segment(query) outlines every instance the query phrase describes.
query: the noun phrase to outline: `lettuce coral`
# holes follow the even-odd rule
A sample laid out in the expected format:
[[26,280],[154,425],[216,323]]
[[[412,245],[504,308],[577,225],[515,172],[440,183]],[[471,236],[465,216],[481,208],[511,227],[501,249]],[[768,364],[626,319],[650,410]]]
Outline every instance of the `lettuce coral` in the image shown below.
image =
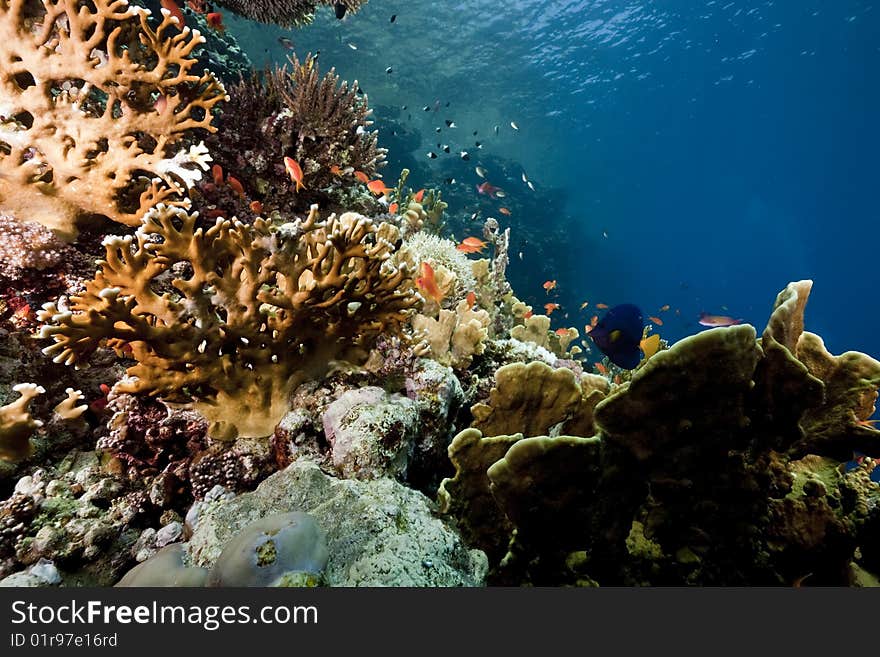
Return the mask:
[[[66,365],[84,362],[105,339],[110,347],[129,350],[136,363],[116,389],[122,392],[144,392],[175,401],[192,401],[211,423],[209,434],[216,438],[269,436],[287,409],[288,394],[297,383],[322,374],[334,358],[363,358],[369,341],[384,331],[394,333],[420,301],[405,268],[389,263],[398,234],[396,227],[351,212],[319,222],[316,206],[305,220],[275,228],[261,218],[252,226],[220,219],[207,231],[196,227],[197,214],[161,205],[146,215],[143,225],[134,236],[107,238],[101,268],[82,294],[71,297],[70,311],[48,302],[37,316],[46,323],[39,335],[55,341],[43,351]],[[170,279],[166,293],[157,292],[159,284]]]
[[67,239],[75,237],[77,221],[98,215],[126,225],[138,225],[143,214],[157,202],[175,200],[200,177],[210,159],[203,145],[185,147],[183,141],[195,129],[213,130],[211,109],[226,96],[222,85],[211,73],[195,74],[192,50],[205,39],[197,32],[177,28],[167,9],[155,29],[148,23],[150,13],[123,0],[93,0],[87,4],[75,0],[11,0],[0,7],[0,211],[48,226]]

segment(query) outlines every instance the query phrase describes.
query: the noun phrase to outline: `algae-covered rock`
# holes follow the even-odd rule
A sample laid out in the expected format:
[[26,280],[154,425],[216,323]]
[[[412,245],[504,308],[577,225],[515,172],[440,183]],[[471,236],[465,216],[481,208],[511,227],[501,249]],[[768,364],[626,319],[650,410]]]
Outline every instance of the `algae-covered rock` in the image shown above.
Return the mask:
[[371,386],[347,391],[332,403],[323,414],[323,424],[325,435],[332,448],[331,460],[342,476],[366,479],[388,476],[401,478],[405,475],[412,446],[417,434],[418,412],[412,400],[397,394],[388,394],[382,388]]
[[189,546],[194,562],[204,567],[210,567],[217,563],[226,545],[249,523],[273,514],[300,511],[310,514],[326,534],[326,543],[329,556],[324,574],[324,583],[329,586],[475,586],[483,584],[487,568],[486,556],[482,553],[465,547],[459,536],[433,515],[429,500],[423,495],[387,477],[370,481],[342,480],[327,475],[314,463],[301,458],[284,470],[269,476],[255,491],[232,498],[204,504]]

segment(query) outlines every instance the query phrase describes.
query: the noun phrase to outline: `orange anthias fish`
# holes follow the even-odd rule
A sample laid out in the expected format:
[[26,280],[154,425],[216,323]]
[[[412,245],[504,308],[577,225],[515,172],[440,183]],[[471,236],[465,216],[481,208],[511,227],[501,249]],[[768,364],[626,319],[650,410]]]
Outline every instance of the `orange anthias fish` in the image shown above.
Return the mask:
[[415,282],[418,288],[429,298],[439,304],[445,296],[439,288],[436,282],[434,270],[428,262],[421,262],[421,276],[416,278]]
[[238,179],[231,175],[227,176],[227,183],[239,196],[244,197],[245,193],[242,183]]
[[474,291],[470,291],[466,297],[466,301],[468,309],[472,309],[476,302],[476,295]]
[[425,188],[421,189],[413,195],[413,198],[416,202],[421,203],[425,193]]
[[305,187],[303,183],[303,172],[298,162],[289,156],[285,156],[284,161],[285,170],[291,178],[296,184],[296,192]]
[[354,175],[357,179],[365,184],[369,183],[369,178],[364,172],[357,170],[359,171],[354,171]]
[[257,214],[261,214],[263,210],[263,204],[258,200],[253,200],[249,205],[251,211]]
[[387,193],[389,190],[385,185],[384,181],[377,179],[367,183],[367,187],[370,192],[377,196],[380,196]]
[[504,207],[499,207],[499,212],[505,215],[509,216],[512,214],[510,210],[508,208]]
[[487,245],[487,243],[475,237],[466,237],[460,244],[456,246],[456,249],[465,253],[474,253],[482,251]]
[[225,32],[225,26],[222,21],[222,14],[219,12],[211,12],[206,14],[206,21],[210,27],[220,32]]
[[649,316],[648,319],[659,326],[663,326],[663,321],[658,317],[654,316]]
[[399,207],[398,202],[394,202],[390,204],[388,209],[390,214],[397,214]]
[[568,336],[570,331],[568,328],[560,328],[555,331],[555,335],[562,337]]
[[590,321],[591,327],[595,327],[598,323],[598,317],[599,316],[596,315],[592,316]]
[[168,10],[172,17],[176,18],[178,22],[177,27],[182,30],[185,25],[185,21],[183,12],[174,0],[160,0],[160,4],[162,8]]
[[545,310],[548,316],[552,314],[553,311],[558,309],[560,308],[559,304],[551,302],[544,305]]
[[700,325],[710,327],[723,327],[737,325],[742,323],[743,319],[735,319],[728,316],[712,315],[702,312],[700,315],[698,322]]
[[554,278],[554,280],[549,280],[544,282],[542,286],[545,291],[550,291],[556,288],[557,286],[557,282]]
[[527,319],[533,316],[533,311],[530,310],[525,313],[524,312],[523,318],[526,319]]
[[665,312],[669,310],[670,309],[670,305],[668,304],[664,304],[666,305],[661,306],[659,310],[661,312]]
[[221,166],[215,163],[212,167],[212,175],[214,184],[219,187],[223,185],[224,179],[224,174]]
[[601,363],[596,363],[595,366],[596,370],[600,372],[602,375],[606,375],[608,373],[608,369]]
[[594,305],[596,305],[596,308],[601,309],[606,309],[610,307],[607,304],[603,303],[598,303]]

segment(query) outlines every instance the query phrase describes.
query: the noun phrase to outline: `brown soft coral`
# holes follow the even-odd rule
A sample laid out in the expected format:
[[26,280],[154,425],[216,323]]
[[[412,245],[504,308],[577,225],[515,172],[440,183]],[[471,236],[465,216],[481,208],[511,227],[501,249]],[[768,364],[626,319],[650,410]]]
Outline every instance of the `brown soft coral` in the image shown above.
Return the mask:
[[276,24],[287,27],[305,25],[312,21],[317,5],[333,6],[334,8],[338,5],[344,8],[346,12],[355,13],[367,0],[218,0],[218,4],[235,13],[259,22]]
[[76,236],[76,221],[95,215],[128,225],[138,225],[144,212],[157,202],[174,200],[200,176],[209,159],[203,145],[181,149],[183,136],[198,128],[213,131],[211,109],[226,96],[224,89],[212,74],[192,74],[196,60],[189,55],[204,38],[186,28],[179,32],[166,9],[156,29],[148,25],[149,11],[128,5],[127,0],[92,0],[87,5],[77,0],[8,0],[0,8],[0,211],[48,226],[67,239]]
[[[332,199],[328,188],[348,188],[361,185],[353,172],[358,171],[372,178],[383,164],[386,151],[377,145],[377,132],[369,129],[372,123],[366,98],[358,94],[357,83],[341,82],[334,69],[320,76],[315,58],[310,56],[301,62],[294,55],[289,66],[266,72],[263,77],[245,80],[230,88],[230,102],[225,105],[219,121],[220,131],[207,141],[215,163],[242,183],[247,199],[221,198],[211,183],[203,183],[199,187],[206,200],[244,220],[254,214],[248,211],[249,200],[260,201],[264,215],[279,210],[284,216],[294,211],[306,211],[313,202],[327,209],[339,202],[338,193]],[[284,166],[284,157],[292,157],[302,168],[304,189],[297,190]]]
[[[174,401],[197,400],[197,408],[211,421],[211,437],[268,436],[287,409],[288,394],[297,383],[322,374],[332,359],[365,357],[364,346],[383,331],[395,332],[419,301],[406,270],[388,262],[397,239],[397,228],[350,212],[320,223],[314,207],[306,220],[276,228],[260,219],[252,226],[220,219],[208,230],[196,229],[196,215],[161,205],[148,214],[136,236],[106,238],[102,267],[82,295],[71,297],[71,311],[60,310],[54,303],[46,304],[38,317],[48,323],[40,333],[56,342],[43,350],[57,361],[71,364],[83,361],[104,340],[115,349],[129,346],[136,364],[128,370],[129,377],[116,386],[120,392],[146,392]],[[170,292],[157,293],[156,288],[162,279]]]

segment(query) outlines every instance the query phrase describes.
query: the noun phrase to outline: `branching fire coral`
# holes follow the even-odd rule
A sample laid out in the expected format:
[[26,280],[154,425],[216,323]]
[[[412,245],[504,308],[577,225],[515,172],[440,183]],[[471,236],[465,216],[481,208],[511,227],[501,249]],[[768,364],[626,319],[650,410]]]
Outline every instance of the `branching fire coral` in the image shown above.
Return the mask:
[[199,178],[209,159],[203,146],[181,148],[183,138],[197,128],[213,131],[211,109],[226,96],[223,87],[212,74],[195,75],[191,72],[197,61],[189,55],[204,38],[186,28],[179,32],[167,10],[155,30],[148,22],[149,12],[120,0],[9,0],[0,7],[0,209],[23,220],[38,222],[69,238],[75,236],[77,220],[96,215],[129,225],[138,225],[144,212],[159,201],[170,202]]
[[235,13],[260,22],[277,24],[283,26],[300,26],[311,22],[317,5],[334,6],[339,5],[345,8],[346,12],[355,13],[367,0],[219,0],[218,4]]
[[287,397],[294,384],[321,374],[333,359],[366,357],[362,351],[379,332],[395,333],[419,300],[405,267],[395,267],[389,262],[397,237],[397,228],[351,212],[319,222],[315,206],[306,220],[275,227],[260,219],[252,226],[220,219],[206,231],[196,227],[197,214],[161,205],[147,215],[135,236],[107,238],[100,269],[83,294],[71,297],[71,311],[66,311],[49,302],[37,316],[46,323],[40,334],[56,342],[43,350],[57,362],[82,363],[105,339],[112,348],[128,350],[137,363],[128,370],[129,377],[116,386],[120,392],[145,392],[174,401],[194,401],[211,423],[211,437],[268,436],[287,409]]

